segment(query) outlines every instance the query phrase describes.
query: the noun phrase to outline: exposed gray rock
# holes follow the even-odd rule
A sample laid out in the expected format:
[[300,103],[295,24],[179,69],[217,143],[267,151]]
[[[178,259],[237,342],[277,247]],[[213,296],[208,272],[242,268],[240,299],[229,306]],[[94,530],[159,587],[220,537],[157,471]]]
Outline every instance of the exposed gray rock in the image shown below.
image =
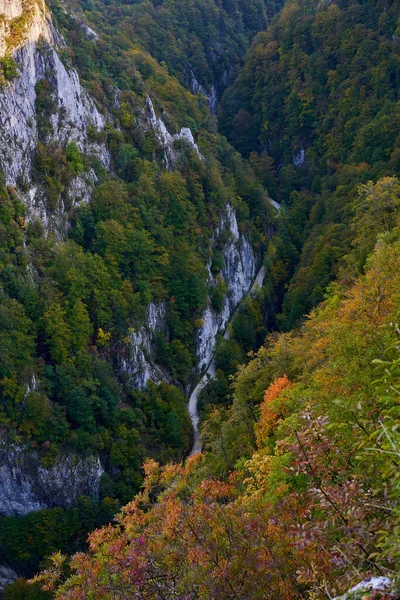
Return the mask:
[[97,33],[90,27],[85,23],[81,23],[80,28],[81,26],[81,28],[85,34],[87,40],[89,40],[98,41],[99,37]]
[[0,595],[6,585],[12,584],[18,577],[18,574],[12,569],[8,567],[4,566],[0,566]]
[[[198,333],[197,350],[200,371],[207,367],[210,362],[215,349],[218,333],[225,330],[228,321],[245,294],[249,292],[255,276],[256,266],[256,258],[246,237],[239,232],[235,211],[229,203],[222,215],[215,234],[216,240],[223,231],[229,232],[230,236],[223,249],[224,265],[220,274],[228,286],[229,294],[224,296],[222,310],[218,313],[212,308],[210,301],[203,315],[203,326]],[[217,285],[217,281],[213,276],[209,266],[209,285]]]
[[192,69],[189,74],[189,87],[193,94],[201,94],[207,99],[210,111],[214,117],[216,116],[218,107],[218,96],[215,84],[213,84],[210,91],[207,91],[205,87],[201,84],[200,84],[195,75]]
[[197,353],[199,360],[198,366],[200,371],[201,371],[209,365],[215,349],[218,333],[224,330],[228,322],[231,313],[228,299],[225,295],[223,302],[223,310],[219,313],[212,309],[210,302],[202,316],[203,326],[198,332],[197,349]]
[[381,576],[379,577],[372,577],[368,579],[362,581],[358,584],[352,588],[345,594],[339,597],[334,598],[333,600],[358,600],[362,598],[367,592],[380,591],[384,592],[389,590],[390,591],[392,587],[392,583],[390,579],[386,577]]
[[192,392],[189,399],[188,405],[188,409],[193,428],[193,443],[190,457],[202,451],[202,446],[200,438],[199,423],[200,419],[198,411],[198,403],[199,397],[202,391],[215,377],[216,373],[215,363],[213,359],[209,364],[201,379]]
[[64,2],[61,7],[65,14],[67,14],[76,21],[79,27],[83,32],[87,40],[97,42],[99,39],[97,32],[92,29],[85,21],[85,17],[81,10],[76,11],[76,7],[74,7],[70,4],[67,6]]
[[238,304],[245,294],[249,291],[255,275],[256,267],[256,262],[254,254],[247,238],[239,233],[235,210],[228,204],[222,219],[222,227],[231,233],[231,239],[225,246],[223,250],[224,264],[222,271],[222,275],[228,286],[230,292],[229,299],[230,305],[232,309],[236,308]]
[[86,495],[94,497],[98,495],[100,478],[103,472],[102,466],[98,457],[80,457],[74,454],[61,453],[57,457],[53,465],[48,467],[42,466],[38,451],[30,449],[24,445],[11,442],[3,435],[0,439],[0,515],[24,515],[32,511],[54,506],[69,507],[75,505],[80,495]]
[[91,197],[92,191],[97,181],[97,177],[92,168],[89,172],[80,175],[75,178],[71,183],[68,190],[68,196],[71,202],[75,204],[81,202],[88,203]]
[[179,133],[172,135],[169,132],[163,120],[156,115],[153,104],[150,98],[147,96],[146,107],[146,112],[144,115],[144,123],[145,129],[151,128],[154,132],[164,152],[164,159],[166,168],[171,169],[173,168],[179,156],[179,152],[175,147],[175,142],[180,141],[186,141],[189,146],[194,149],[199,158],[203,159],[192,133],[190,129],[185,127],[181,129]]
[[[63,43],[61,36],[53,27],[44,4],[38,1],[22,44],[14,50],[14,57],[19,69],[19,76],[0,91],[0,168],[4,173],[7,184],[17,186],[20,180],[24,180],[24,186],[32,186],[24,196],[24,200],[31,215],[40,217],[46,226],[50,226],[52,221],[59,221],[60,215],[48,215],[41,187],[31,185],[31,169],[36,147],[39,139],[38,128],[38,117],[35,104],[37,83],[45,78],[50,82],[53,97],[55,104],[55,111],[51,118],[52,132],[45,141],[49,143],[54,142],[64,147],[68,142],[75,142],[81,151],[96,156],[104,167],[108,167],[110,163],[109,153],[103,145],[88,142],[88,128],[91,126],[98,130],[104,129],[105,120],[96,107],[93,101],[80,84],[77,72],[73,69],[67,70],[56,51]],[[0,0],[10,15],[20,12],[20,0]]]
[[166,328],[166,307],[165,303],[157,304],[151,302],[148,306],[144,325],[133,331],[130,335],[130,343],[127,349],[127,357],[122,360],[121,370],[129,375],[131,384],[138,389],[144,389],[150,379],[157,382],[168,379],[167,375],[161,367],[154,362],[154,335],[158,332],[164,332]]
[[304,164],[305,160],[305,152],[304,148],[301,148],[293,157],[293,165],[297,168],[301,167]]
[[268,197],[268,201],[275,209],[278,213],[280,211],[281,207],[280,203]]

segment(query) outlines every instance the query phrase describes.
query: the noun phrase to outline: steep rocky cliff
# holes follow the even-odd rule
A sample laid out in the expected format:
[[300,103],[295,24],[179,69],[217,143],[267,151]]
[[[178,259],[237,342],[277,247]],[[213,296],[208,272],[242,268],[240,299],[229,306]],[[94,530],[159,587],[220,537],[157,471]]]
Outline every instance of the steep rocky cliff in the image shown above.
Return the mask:
[[146,386],[147,382],[151,379],[157,382],[168,379],[167,371],[154,362],[155,334],[165,332],[166,304],[158,304],[151,303],[148,307],[144,325],[131,333],[129,337],[130,341],[127,351],[127,356],[121,362],[121,368],[123,372],[127,373],[133,386],[143,390]]
[[[66,242],[79,206],[90,204],[93,190],[107,177],[115,181],[120,173],[115,140],[121,139],[123,126],[117,117],[120,108],[126,105],[126,94],[113,82],[114,108],[93,98],[86,89],[68,56],[68,46],[54,24],[48,9],[41,0],[0,0],[0,169],[10,194],[24,205],[23,217],[18,218],[24,229],[35,221],[43,224],[44,240],[57,240],[56,245]],[[184,351],[191,353],[191,381],[197,379],[210,363],[218,334],[223,331],[240,301],[250,289],[255,275],[257,259],[247,236],[240,231],[234,206],[241,201],[237,193],[231,204],[217,199],[202,223],[205,241],[198,248],[202,255],[199,271],[210,294],[202,315],[198,312]],[[80,495],[97,495],[103,467],[97,454],[98,448],[91,447],[89,458],[79,457],[77,453],[60,451],[51,466],[41,464],[43,453],[21,436],[6,436],[6,424],[0,450],[0,514],[19,515],[44,507],[73,505]],[[103,352],[98,336],[92,336],[86,348],[102,361],[114,367],[113,376],[128,381],[127,387],[145,389],[148,381],[176,383],[168,366],[156,364],[156,339],[161,333],[169,342],[170,336],[167,325],[167,301],[148,301],[148,294],[142,310],[142,321],[132,317],[115,344]],[[188,155],[192,155],[205,172],[209,169],[220,183],[225,198],[230,197],[211,158],[200,151],[197,138],[190,127],[195,120],[184,116],[181,124],[173,123],[165,107],[167,103],[147,88],[134,98],[132,121],[141,138],[155,140],[158,154],[150,152],[138,144],[132,153],[153,164],[156,184],[162,172],[184,171]],[[68,411],[68,400],[61,402],[59,395],[67,392],[44,380],[44,376],[54,377],[54,356],[49,360],[50,343],[42,340],[43,328],[58,318],[54,313],[49,321],[41,321],[37,336],[42,354],[24,381],[25,395],[19,402],[26,403],[30,393],[37,394],[39,404],[47,411],[52,402],[62,407],[63,415]],[[28,247],[23,277],[35,286],[42,276],[42,263],[37,266]],[[89,45],[101,44],[99,35],[83,23],[78,23]],[[184,89],[178,93],[189,95],[184,100],[195,114],[201,115],[195,99]],[[218,273],[213,269],[210,256],[218,250],[223,260]],[[224,289],[219,307],[213,304],[211,296],[215,288]],[[75,412],[65,429],[78,427],[82,415]],[[60,174],[50,172],[59,162],[64,171]],[[114,148],[107,138],[109,130],[113,132]],[[49,402],[42,400],[52,391],[55,397]],[[60,287],[58,282],[51,293],[57,296]],[[47,360],[51,363],[45,376],[43,367]],[[88,437],[89,441],[94,424],[90,422]],[[110,336],[96,323],[98,332]],[[112,221],[114,230],[118,230],[118,221]],[[207,226],[219,222],[213,230]],[[74,303],[68,299],[68,311]],[[189,387],[188,380],[180,388]],[[27,431],[35,430],[30,423]]]
[[82,458],[72,454],[61,453],[49,467],[41,463],[39,453],[20,444],[11,442],[4,435],[0,440],[0,515],[23,515],[39,509],[54,506],[69,507],[75,505],[79,497],[85,495],[97,498],[100,478],[103,472],[100,460],[95,457]]
[[210,301],[203,315],[203,327],[198,331],[197,348],[200,372],[207,367],[211,360],[215,347],[218,333],[224,330],[231,316],[241,300],[250,290],[256,271],[256,258],[247,238],[239,232],[235,211],[232,206],[228,204],[215,233],[215,241],[224,232],[229,235],[222,248],[223,264],[218,280],[213,274],[209,263],[208,270],[209,286],[216,286],[223,281],[226,285],[227,292],[223,296],[221,311],[214,310]]
[[[44,2],[4,0],[0,10],[3,15],[2,55],[13,56],[17,67],[17,75],[0,90],[0,166],[5,175],[6,183],[20,188],[31,217],[36,215],[48,226],[53,226],[61,235],[66,226],[63,201],[60,197],[55,213],[48,210],[42,187],[32,178],[32,169],[36,148],[40,138],[48,144],[55,143],[63,147],[74,141],[81,151],[97,157],[101,164],[107,168],[111,159],[104,146],[89,141],[88,131],[90,127],[98,131],[103,129],[105,120],[96,107],[93,101],[80,84],[77,72],[63,64],[58,53],[64,46],[63,40],[53,26]],[[92,169],[71,181],[70,194],[73,201],[87,200],[91,188],[97,179]],[[46,133],[41,132],[37,87],[43,80],[49,83],[51,103],[47,116],[49,123]],[[14,32],[18,24],[19,36]]]
[[[215,310],[210,298],[202,317],[202,325],[196,333],[196,349],[198,360],[196,371],[200,375],[209,364],[216,346],[218,333],[224,332],[227,324],[242,298],[250,291],[255,276],[257,259],[246,236],[240,233],[234,208],[229,203],[223,212],[211,242],[213,250],[221,236],[225,236],[222,248],[223,266],[217,278],[211,271],[211,262],[207,265],[209,289],[224,284],[227,291],[223,294],[221,310]],[[148,307],[144,325],[130,334],[130,342],[126,358],[121,363],[121,369],[130,376],[132,384],[142,390],[150,379],[157,382],[170,379],[167,372],[154,362],[155,336],[159,333],[166,333],[166,304],[152,304]],[[169,147],[169,155],[172,159],[173,147]]]
[[162,118],[157,116],[151,99],[147,96],[146,103],[146,109],[143,115],[143,127],[145,131],[151,128],[154,132],[164,152],[164,164],[167,169],[172,169],[175,165],[180,153],[175,147],[175,143],[180,141],[186,143],[189,147],[194,149],[199,158],[203,158],[195,141],[191,129],[184,126],[175,136],[170,134]]

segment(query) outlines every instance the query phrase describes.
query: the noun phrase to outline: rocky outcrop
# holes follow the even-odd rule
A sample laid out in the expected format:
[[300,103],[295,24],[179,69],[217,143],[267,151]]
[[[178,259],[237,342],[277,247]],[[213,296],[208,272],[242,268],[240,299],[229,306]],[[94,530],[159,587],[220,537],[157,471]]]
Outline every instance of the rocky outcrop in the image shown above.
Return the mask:
[[54,506],[69,507],[75,505],[79,497],[83,495],[98,497],[100,478],[103,472],[99,457],[80,457],[74,454],[59,454],[52,466],[45,466],[41,463],[38,451],[29,449],[24,445],[9,441],[5,435],[0,440],[0,515],[23,515],[33,511]]
[[362,581],[342,596],[334,598],[333,600],[359,600],[371,598],[378,598],[377,594],[379,593],[379,597],[383,596],[388,599],[392,597],[395,598],[389,593],[393,586],[392,581],[386,577],[381,576],[379,577],[372,577]]
[[93,189],[97,181],[97,178],[93,170],[91,170],[83,176],[78,176],[73,179],[69,186],[68,192],[67,194],[70,201],[75,204],[80,202],[89,203]]
[[[81,86],[77,72],[73,69],[67,69],[56,51],[63,46],[63,40],[52,24],[44,4],[37,1],[29,14],[25,32],[19,44],[11,51],[18,67],[18,76],[7,85],[0,90],[0,170],[4,173],[7,184],[17,186],[22,180],[24,189],[30,188],[24,195],[24,200],[31,215],[37,215],[48,226],[51,220],[59,219],[58,215],[49,215],[43,197],[41,187],[32,184],[32,164],[39,138],[39,126],[36,102],[37,94],[37,84],[45,79],[49,82],[54,108],[53,113],[49,116],[50,132],[46,137],[46,143],[55,143],[63,147],[70,142],[75,142],[82,152],[96,156],[105,167],[109,166],[110,158],[105,146],[88,141],[88,127],[100,130],[104,127],[105,119],[99,112],[91,98]],[[80,198],[80,194],[76,194],[76,189],[85,187],[84,199],[88,194],[87,190],[96,178],[92,171],[86,176],[80,176],[81,182],[75,181],[71,196]],[[21,11],[22,3],[18,0],[0,0],[0,14],[6,7],[10,18]],[[5,39],[4,30],[2,38],[0,30],[0,39]]]
[[8,585],[13,583],[18,577],[17,573],[12,569],[8,567],[0,565],[0,595],[5,587]]
[[[199,360],[199,370],[203,371],[209,364],[215,349],[218,333],[224,331],[229,320],[242,298],[250,291],[256,273],[256,258],[246,237],[239,232],[235,211],[232,206],[228,204],[222,216],[215,234],[215,240],[225,231],[229,233],[229,237],[222,250],[224,264],[220,275],[225,282],[229,292],[223,296],[223,307],[220,312],[216,312],[209,303],[202,317],[204,325],[198,334],[197,345],[197,352]],[[210,286],[219,285],[211,271],[209,263],[208,268],[209,273],[208,282]]]
[[180,153],[179,149],[176,148],[176,142],[185,142],[188,146],[194,150],[200,159],[204,159],[203,158],[195,141],[191,129],[186,127],[182,128],[179,133],[174,135],[170,134],[162,118],[157,116],[151,99],[147,96],[146,107],[146,111],[144,115],[144,126],[145,130],[151,128],[154,132],[164,152],[164,157],[165,167],[168,169],[172,169],[175,165]]
[[201,94],[206,98],[210,111],[213,116],[217,116],[218,102],[218,97],[217,90],[215,84],[212,85],[210,91],[207,91],[203,85],[198,81],[193,71],[194,70],[190,70],[188,80],[188,86],[193,94]]
[[[216,366],[213,354],[216,338],[211,336],[210,341],[214,341],[213,345],[210,342],[210,350],[212,353],[202,377],[197,385],[192,392],[189,399],[188,408],[193,427],[193,443],[191,452],[191,456],[201,451],[202,447],[200,438],[199,423],[198,401],[202,390],[216,377]],[[252,283],[249,293],[251,295],[256,294],[262,286],[265,278],[266,268],[262,265]],[[230,339],[231,332],[226,322],[223,328],[224,330],[224,339]],[[234,319],[235,313],[229,315],[229,320]]]
[[300,149],[297,153],[293,155],[293,165],[297,168],[302,167],[305,161],[305,152],[304,148],[300,148]]
[[[219,276],[223,279],[227,287],[228,293],[224,295],[223,300],[222,310],[218,312],[212,308],[210,299],[202,317],[203,326],[198,330],[196,341],[198,360],[198,369],[201,373],[209,365],[215,349],[218,333],[223,332],[228,322],[241,300],[250,290],[254,281],[256,270],[256,258],[246,237],[239,232],[235,211],[229,203],[222,214],[211,244],[215,245],[222,232],[227,238],[222,250],[224,264]],[[143,390],[150,379],[157,382],[169,379],[167,371],[154,362],[155,346],[155,336],[157,332],[166,333],[166,304],[152,304],[148,307],[144,324],[130,334],[130,343],[120,365],[120,370],[128,375],[133,386]],[[208,282],[210,287],[218,285],[218,282],[211,272],[211,263],[208,263]]]
[[155,336],[157,332],[161,333],[166,331],[166,305],[163,303],[159,304],[151,303],[148,307],[146,313],[145,321],[142,326],[132,332],[129,337],[130,342],[127,348],[126,355],[122,360],[120,367],[123,373],[127,374],[131,385],[139,389],[144,389],[150,379],[157,382],[168,379],[167,373],[154,361],[155,347]]

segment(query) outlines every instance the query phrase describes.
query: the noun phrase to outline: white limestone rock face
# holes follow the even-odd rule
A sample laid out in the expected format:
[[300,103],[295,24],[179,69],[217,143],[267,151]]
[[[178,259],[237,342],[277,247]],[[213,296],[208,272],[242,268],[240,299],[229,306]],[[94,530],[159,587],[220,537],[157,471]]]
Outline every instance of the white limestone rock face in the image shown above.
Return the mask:
[[69,187],[68,192],[68,198],[74,205],[81,202],[88,203],[91,197],[92,191],[97,181],[96,175],[93,169],[92,169],[87,173],[82,174],[73,179]]
[[228,298],[225,295],[223,302],[223,309],[219,314],[212,308],[210,302],[203,314],[203,327],[198,331],[197,345],[198,365],[200,373],[209,365],[212,359],[215,349],[218,333],[224,331],[230,318],[231,312]]
[[146,105],[146,110],[143,116],[143,123],[145,131],[151,129],[153,130],[164,152],[164,157],[165,167],[168,169],[173,169],[179,156],[180,151],[175,148],[175,143],[179,141],[184,141],[194,150],[200,159],[203,159],[190,128],[183,127],[180,132],[174,135],[170,134],[163,120],[156,115],[153,104],[150,98],[147,96]]
[[157,304],[151,302],[148,306],[144,325],[131,333],[129,337],[130,343],[127,349],[127,355],[122,361],[121,366],[121,370],[128,375],[131,385],[136,388],[143,390],[150,379],[156,382],[160,382],[164,380],[168,380],[168,376],[162,368],[154,362],[155,333],[160,332],[165,332],[166,328],[166,307],[165,303]]
[[94,456],[85,458],[72,454],[59,454],[54,464],[47,468],[41,464],[38,452],[30,449],[21,444],[12,443],[4,435],[0,440],[0,515],[24,515],[37,510],[54,506],[70,507],[76,504],[78,497],[84,495],[98,497],[100,478],[104,471],[99,458]]
[[276,201],[268,197],[267,199],[270,204],[274,207],[277,212],[278,214],[281,208],[281,204]]
[[333,600],[361,600],[366,594],[379,591],[383,593],[387,592],[391,590],[393,585],[392,581],[388,578],[383,576],[373,577],[362,581],[352,588],[345,594],[339,597],[334,598]]
[[11,20],[18,17],[22,14],[23,9],[23,5],[21,0],[0,0],[0,15],[4,15],[7,20]]
[[82,23],[81,26],[82,31],[84,32],[87,40],[96,42],[100,39],[99,38],[98,34],[90,27],[85,23]]
[[231,307],[236,308],[238,304],[243,297],[250,289],[255,275],[256,267],[255,257],[247,238],[239,233],[235,212],[231,205],[227,205],[226,210],[221,219],[219,230],[224,230],[230,232],[230,240],[225,246],[223,250],[224,264],[222,271],[222,275],[228,286],[230,292],[229,301]]
[[[45,6],[40,0],[35,6],[34,11],[22,43],[14,50],[13,55],[19,70],[19,76],[0,91],[0,170],[4,173],[7,185],[17,186],[19,181],[24,181],[24,186],[31,186],[29,192],[24,194],[24,199],[31,214],[43,218],[45,224],[49,225],[49,216],[43,215],[46,211],[41,188],[31,185],[32,176],[31,172],[34,155],[38,140],[38,117],[36,111],[36,84],[45,78],[49,81],[56,109],[51,117],[52,133],[48,135],[47,143],[57,143],[63,147],[70,142],[75,142],[81,151],[96,156],[104,167],[109,167],[111,157],[104,146],[88,141],[88,128],[91,126],[98,130],[102,130],[105,124],[105,119],[98,111],[93,101],[80,84],[77,72],[73,69],[68,70],[61,61],[57,51],[63,44],[63,40],[50,21]],[[6,6],[9,14],[16,14],[20,9],[20,0],[0,0],[0,14]]]
[[217,116],[218,102],[218,96],[215,84],[213,84],[210,91],[207,91],[203,85],[199,83],[192,69],[189,73],[189,87],[193,94],[200,94],[204,96],[207,100],[210,111],[213,116]]
[[[223,297],[223,308],[218,314],[209,303],[202,317],[204,325],[198,332],[197,347],[197,353],[199,360],[199,370],[203,371],[210,363],[215,349],[218,333],[223,332],[242,298],[251,290],[256,271],[256,258],[246,237],[239,232],[235,211],[232,206],[228,204],[221,217],[219,225],[216,230],[214,242],[223,231],[228,232],[229,237],[222,250],[224,265],[220,274],[228,286],[229,293]],[[208,268],[209,273],[208,282],[210,286],[218,284],[211,272],[209,263]]]
[[293,165],[297,168],[301,167],[304,164],[305,160],[305,152],[304,148],[301,148],[293,157]]
[[11,584],[18,579],[18,574],[12,569],[8,567],[0,565],[0,595],[6,586]]

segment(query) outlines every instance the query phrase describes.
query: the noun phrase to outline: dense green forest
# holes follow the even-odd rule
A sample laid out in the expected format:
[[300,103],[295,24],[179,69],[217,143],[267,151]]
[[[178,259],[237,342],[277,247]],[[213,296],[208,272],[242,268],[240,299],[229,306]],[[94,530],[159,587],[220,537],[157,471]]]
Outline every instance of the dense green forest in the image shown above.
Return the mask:
[[[185,393],[196,375],[195,334],[211,291],[207,285],[207,263],[213,259],[212,234],[228,201],[235,208],[241,231],[248,236],[257,255],[262,257],[274,212],[265,200],[265,190],[250,167],[218,132],[203,99],[194,97],[167,71],[167,56],[161,66],[146,50],[145,37],[134,34],[128,26],[139,10],[146,24],[145,9],[162,10],[149,4],[126,5],[126,13],[108,5],[74,7],[88,16],[101,36],[95,43],[59,2],[50,3],[55,23],[67,40],[61,56],[67,66],[77,68],[82,81],[109,118],[104,131],[89,130],[90,142],[104,144],[111,155],[111,168],[106,171],[95,157],[82,153],[76,143],[58,144],[48,142],[55,105],[51,73],[46,73],[36,86],[39,139],[35,152],[33,179],[42,187],[48,214],[57,214],[61,197],[70,224],[67,235],[60,239],[59,231],[49,231],[39,219],[30,219],[18,191],[0,179],[1,282],[0,303],[0,425],[10,444],[21,443],[38,451],[42,466],[52,466],[60,452],[99,455],[104,468],[98,497],[85,498],[73,509],[52,508],[24,517],[0,518],[0,558],[26,576],[37,570],[42,559],[58,548],[71,552],[82,546],[88,532],[110,520],[117,507],[129,501],[142,485],[144,460],[151,455],[164,463],[184,457],[191,448],[192,432]],[[141,326],[150,302],[166,304],[166,331],[158,337],[157,360],[167,373],[169,383],[149,384],[145,391],[136,390],[115,366],[128,355],[129,335]],[[172,134],[187,126],[194,132],[204,160],[183,142],[175,145],[177,159],[173,169],[165,170],[164,153],[152,128],[145,131],[141,122],[148,94]],[[226,30],[222,55],[212,68],[221,69],[231,43],[239,61],[253,33],[263,25],[266,17],[263,3],[257,3],[244,24],[236,4],[227,10],[213,6],[223,21],[234,15],[242,25]],[[66,190],[75,177],[94,169],[98,181],[89,204],[71,205]],[[182,3],[178,9],[188,17],[187,36],[200,11],[206,20],[199,32],[198,44],[207,44],[208,23],[215,21],[209,3],[198,5],[190,16]],[[168,69],[177,73],[188,50],[185,45],[169,64]],[[164,49],[165,25],[150,37]],[[175,4],[164,10],[175,15]],[[204,82],[214,74],[201,73]],[[122,22],[127,24],[126,33],[122,36]],[[29,591],[14,592],[18,598]]]
[[[126,2],[111,1],[104,3],[93,0],[70,3],[78,13],[83,11],[89,22],[96,26],[96,30],[104,33],[103,43],[107,38],[113,53],[116,47],[128,47],[133,41],[140,49],[145,51],[167,68],[170,74],[177,77],[182,83],[191,84],[191,72],[201,85],[209,92],[213,84],[220,93],[235,74],[255,34],[265,29],[271,18],[283,4],[282,0],[189,0],[153,0]],[[77,57],[81,64],[89,65],[86,53],[77,52]]]
[[[220,119],[221,129],[241,152],[247,156],[273,197],[282,202],[284,214],[280,222],[280,232],[269,251],[274,265],[271,275],[271,295],[281,300],[287,280],[292,277],[279,325],[289,329],[324,296],[325,289],[331,278],[339,275],[340,259],[349,251],[353,234],[350,227],[352,202],[359,184],[398,172],[398,154],[399,124],[398,117],[399,69],[398,6],[396,2],[345,2],[319,3],[304,0],[287,3],[267,32],[259,34],[246,58],[245,65],[235,83],[224,95]],[[347,276],[342,270],[340,277]]]
[[[106,147],[112,164],[106,170],[95,157],[80,151],[76,143],[49,143],[55,104],[51,72],[35,86],[39,134],[32,175],[45,197],[48,214],[57,215],[61,197],[69,225],[65,236],[29,216],[18,191],[0,178],[0,426],[11,442],[38,450],[42,465],[52,465],[60,451],[99,455],[104,468],[98,497],[82,497],[75,508],[49,508],[21,517],[0,517],[0,560],[28,578],[41,568],[45,573],[31,585],[21,579],[5,589],[4,599],[164,598],[320,600],[336,596],[368,575],[386,575],[399,584],[399,395],[398,318],[400,307],[399,255],[400,210],[398,95],[399,44],[397,3],[354,0],[331,2],[242,0],[148,0],[129,3],[49,0],[53,20],[67,42],[60,52],[64,65],[76,68],[83,84],[107,117],[104,130],[89,129],[90,142]],[[242,302],[229,326],[230,339],[220,336],[215,353],[216,378],[200,393],[201,436],[204,454],[185,461],[192,444],[192,427],[186,405],[198,374],[195,339],[209,297],[214,309],[222,310],[222,288],[209,288],[207,264],[218,275],[221,254],[212,237],[228,202],[235,208],[240,229],[267,271],[262,288]],[[117,367],[127,357],[130,337],[143,323],[149,303],[166,305],[165,330],[157,336],[156,358],[167,379],[138,391]],[[149,97],[172,135],[189,126],[196,139],[200,154],[183,140],[174,141],[175,164],[166,165],[165,153],[155,132],[142,124]],[[66,193],[75,176],[94,170],[97,180],[90,201],[74,207]],[[194,76],[208,93],[214,85],[220,100],[218,120],[211,115],[204,96],[190,94]],[[86,535],[95,530],[89,540],[90,552],[69,560],[55,551],[69,556],[85,547]],[[277,214],[268,201],[268,195],[281,204]],[[127,504],[111,527],[107,525],[123,504]],[[83,19],[96,31],[95,38],[82,25]]]
[[[232,383],[232,406],[215,408],[203,426],[202,435],[206,452],[182,463],[161,468],[154,460],[147,461],[144,490],[119,514],[116,525],[96,531],[90,537],[90,553],[76,555],[72,561],[73,575],[65,577],[66,557],[56,553],[51,564],[35,581],[56,592],[56,599],[81,598],[171,597],[181,598],[324,599],[339,594],[368,575],[387,576],[399,585],[399,436],[399,293],[399,216],[388,203],[376,211],[375,198],[381,198],[391,185],[390,199],[398,208],[400,200],[399,180],[387,177],[373,186],[375,194],[366,204],[355,201],[356,220],[366,225],[371,217],[390,217],[377,236],[377,242],[364,264],[364,273],[351,282],[333,284],[322,303],[296,332],[272,334],[250,362],[239,369]],[[370,594],[363,589],[347,598],[396,598],[396,594]],[[359,229],[361,242],[366,229]]]

